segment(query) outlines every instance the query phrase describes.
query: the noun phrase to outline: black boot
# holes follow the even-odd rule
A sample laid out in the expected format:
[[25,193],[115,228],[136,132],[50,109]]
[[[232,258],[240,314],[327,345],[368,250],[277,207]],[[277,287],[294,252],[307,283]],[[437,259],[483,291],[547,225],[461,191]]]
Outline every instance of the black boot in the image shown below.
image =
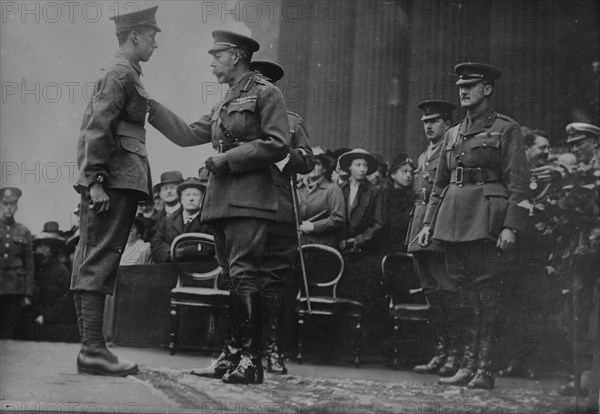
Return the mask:
[[460,367],[461,366],[462,358],[459,347],[455,345],[451,345],[446,351],[446,355],[447,355],[445,363],[437,372],[438,375],[442,377],[450,377],[456,374]]
[[493,364],[494,362],[494,355],[495,345],[489,339],[482,339],[479,354],[479,363],[478,368],[474,377],[467,385],[467,388],[474,389],[493,389],[495,382],[495,376]]
[[261,361],[262,323],[260,308],[260,292],[254,292],[252,293],[244,293],[236,295],[239,307],[240,315],[240,325],[241,351],[240,360],[237,367],[225,374],[222,379],[225,383],[248,384],[259,384],[263,382],[263,369]]
[[241,314],[240,305],[240,301],[235,292],[231,290],[229,300],[227,326],[227,330],[224,349],[218,358],[205,368],[197,368],[192,370],[191,374],[203,377],[220,379],[226,374],[234,369],[239,364],[241,356],[240,350],[241,346],[240,327],[240,318]]
[[[459,369],[456,372],[453,376],[439,379],[437,383],[448,385],[454,385],[463,386],[468,384],[474,378],[478,363],[477,357],[478,358],[480,338],[480,331],[478,318],[470,318],[466,321],[473,321],[473,324],[469,325],[466,330],[467,337],[465,343],[464,352]],[[476,323],[473,319],[477,320]]]
[[124,360],[120,360],[106,348],[102,332],[103,316],[105,299],[106,295],[94,292],[80,292],[83,341],[82,347],[77,359],[77,366],[78,372],[97,375],[118,376],[124,376],[133,374],[138,371],[138,367],[135,362]]
[[267,345],[266,354],[267,372],[284,375],[288,373],[284,360],[284,356],[281,350],[281,342],[283,326],[283,294],[269,294],[263,296],[263,315],[266,320],[267,330]]
[[443,367],[447,360],[447,356],[446,349],[444,342],[440,341],[436,348],[436,353],[430,361],[426,364],[418,365],[413,368],[413,371],[417,373],[436,373]]

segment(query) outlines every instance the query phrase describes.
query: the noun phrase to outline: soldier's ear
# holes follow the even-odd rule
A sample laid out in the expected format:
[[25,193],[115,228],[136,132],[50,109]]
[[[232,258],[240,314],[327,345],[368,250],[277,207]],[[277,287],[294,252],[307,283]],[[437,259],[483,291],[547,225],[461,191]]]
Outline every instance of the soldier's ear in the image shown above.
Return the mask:
[[491,96],[493,92],[494,88],[494,85],[491,83],[486,83],[484,86],[484,95],[487,96]]

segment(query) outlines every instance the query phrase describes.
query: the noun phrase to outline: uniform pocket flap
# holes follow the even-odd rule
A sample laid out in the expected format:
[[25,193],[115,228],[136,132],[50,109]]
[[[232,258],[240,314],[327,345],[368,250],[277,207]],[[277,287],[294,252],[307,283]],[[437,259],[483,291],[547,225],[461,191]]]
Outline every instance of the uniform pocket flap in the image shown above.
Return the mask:
[[120,136],[121,146],[127,151],[146,157],[147,155],[145,144],[139,140],[135,138],[124,136]]
[[478,148],[482,147],[487,148],[500,148],[500,140],[501,134],[492,132],[490,133],[486,133],[477,135],[472,138],[472,142],[471,147],[474,148]]
[[508,198],[508,193],[507,189],[503,186],[498,184],[485,184],[483,187],[483,195],[486,197],[491,197],[495,196],[499,197]]
[[230,103],[228,107],[227,113],[248,111],[250,112],[254,112],[256,108],[256,98],[252,99],[236,100]]

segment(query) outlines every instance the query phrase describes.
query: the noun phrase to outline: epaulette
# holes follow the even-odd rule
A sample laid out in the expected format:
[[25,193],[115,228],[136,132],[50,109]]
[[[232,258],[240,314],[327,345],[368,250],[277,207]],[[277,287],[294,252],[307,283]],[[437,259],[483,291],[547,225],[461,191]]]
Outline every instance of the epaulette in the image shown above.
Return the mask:
[[463,119],[456,121],[455,123],[451,125],[448,129],[450,129],[456,126],[459,126],[463,121]]
[[496,113],[496,117],[506,121],[510,123],[514,123],[517,122],[513,119],[505,115],[498,113]]
[[254,82],[260,85],[269,85],[270,83],[268,80],[261,76],[255,76],[251,77],[254,78]]

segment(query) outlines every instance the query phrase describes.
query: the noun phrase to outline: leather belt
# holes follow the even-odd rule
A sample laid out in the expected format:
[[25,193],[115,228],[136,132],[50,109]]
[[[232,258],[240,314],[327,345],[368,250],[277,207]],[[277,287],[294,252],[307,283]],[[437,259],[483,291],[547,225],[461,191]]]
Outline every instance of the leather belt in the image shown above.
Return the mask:
[[495,170],[484,168],[471,168],[457,167],[456,169],[451,171],[451,176],[450,183],[459,185],[465,183],[474,183],[481,184],[489,182],[495,182],[499,181],[501,176],[499,172]]

